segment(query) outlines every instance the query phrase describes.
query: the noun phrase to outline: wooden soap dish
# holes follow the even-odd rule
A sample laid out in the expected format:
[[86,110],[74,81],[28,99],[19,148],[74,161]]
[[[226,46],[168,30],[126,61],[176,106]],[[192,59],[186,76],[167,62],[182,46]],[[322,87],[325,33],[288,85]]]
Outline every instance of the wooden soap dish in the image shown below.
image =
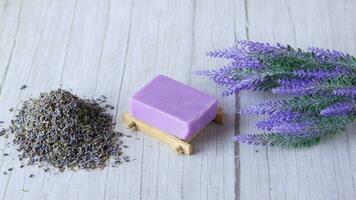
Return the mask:
[[[149,125],[142,121],[137,119],[134,117],[129,113],[125,112],[124,114],[123,112],[123,121],[127,126],[130,129],[135,129],[144,133],[172,147],[178,154],[182,154],[191,155],[192,153],[192,146],[190,143],[194,138],[194,137],[187,140],[183,140],[163,131]],[[216,117],[214,118],[213,122],[217,123],[218,124],[223,124],[224,116],[224,112],[223,114],[222,108],[218,108]],[[195,136],[198,135],[197,133]]]

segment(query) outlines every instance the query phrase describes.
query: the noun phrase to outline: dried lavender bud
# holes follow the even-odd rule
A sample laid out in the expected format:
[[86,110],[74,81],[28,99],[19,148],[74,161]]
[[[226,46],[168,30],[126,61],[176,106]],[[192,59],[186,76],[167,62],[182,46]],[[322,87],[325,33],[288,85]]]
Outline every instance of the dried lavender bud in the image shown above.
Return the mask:
[[30,165],[37,164],[48,164],[62,171],[66,169],[93,169],[105,167],[109,158],[121,156],[121,151],[119,138],[114,129],[113,120],[112,115],[106,113],[104,108],[100,107],[96,101],[82,99],[63,89],[59,89],[48,93],[41,93],[40,97],[35,99],[31,99],[25,102],[13,121],[11,129],[15,136],[14,142],[18,147],[21,153],[20,159],[27,158]]
[[105,107],[106,109],[110,109],[113,110],[114,108],[115,107],[109,104],[106,104]]
[[0,132],[0,137],[6,134],[6,129],[3,128]]
[[8,171],[12,171],[13,169],[14,168],[9,168]]
[[115,161],[113,165],[112,166],[112,167],[116,167],[116,166],[121,164],[123,162],[119,160],[118,160],[116,161]]
[[125,162],[129,162],[130,160],[128,156],[124,156],[123,158]]
[[30,174],[29,177],[30,178],[34,177],[34,175],[32,174]]
[[22,85],[20,89],[22,90],[27,88],[27,85]]
[[118,137],[123,137],[125,135],[123,133],[119,132],[114,132],[116,133]]

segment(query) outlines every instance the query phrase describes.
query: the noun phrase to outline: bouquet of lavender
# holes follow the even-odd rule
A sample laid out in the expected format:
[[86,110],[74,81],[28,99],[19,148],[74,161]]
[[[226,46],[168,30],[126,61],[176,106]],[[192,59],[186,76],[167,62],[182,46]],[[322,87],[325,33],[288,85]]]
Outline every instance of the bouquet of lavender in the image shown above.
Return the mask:
[[292,96],[292,98],[264,103],[241,110],[241,114],[266,114],[270,117],[266,120],[256,123],[257,128],[265,130],[264,134],[245,134],[234,137],[234,141],[257,145],[283,146],[290,147],[306,147],[319,143],[320,139],[340,133],[346,129],[347,125],[356,119],[356,57],[333,50],[326,50],[319,48],[295,49],[288,45],[262,43],[247,41],[238,41],[235,47],[208,52],[208,56],[228,59],[232,62],[228,65],[216,70],[198,72],[198,75],[207,77],[225,89],[222,95],[230,95],[243,90],[254,90],[269,91],[273,93]]

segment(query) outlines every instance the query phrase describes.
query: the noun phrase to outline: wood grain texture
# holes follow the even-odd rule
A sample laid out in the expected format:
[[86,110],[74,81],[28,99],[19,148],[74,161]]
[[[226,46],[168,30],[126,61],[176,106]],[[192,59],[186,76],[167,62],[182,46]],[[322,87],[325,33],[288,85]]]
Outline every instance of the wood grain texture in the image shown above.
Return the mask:
[[[207,50],[228,47],[237,39],[248,39],[269,42],[281,42],[304,48],[310,45],[338,49],[356,55],[355,0],[277,0],[273,1],[261,0],[150,0],[146,1],[132,0],[0,0],[0,119],[8,123],[15,114],[8,108],[19,108],[23,100],[61,86],[83,97],[97,97],[104,94],[115,108],[112,112],[117,122],[117,129],[135,137],[123,139],[129,147],[123,152],[133,160],[116,168],[108,167],[102,170],[73,172],[69,171],[57,174],[46,173],[34,167],[18,168],[15,149],[6,147],[11,139],[0,138],[0,147],[12,156],[3,156],[0,151],[0,199],[152,199],[213,199],[312,199],[354,199],[356,195],[356,162],[353,158],[356,153],[356,125],[350,126],[347,133],[309,149],[291,150],[276,148],[256,147],[234,144],[231,140],[233,134],[258,132],[254,127],[255,122],[264,117],[248,116],[235,117],[235,111],[242,107],[278,98],[269,94],[244,92],[235,97],[219,97],[221,90],[209,81],[192,76],[193,71],[213,68],[224,65],[223,61],[206,58],[204,54]],[[227,118],[225,127],[212,124],[192,142],[197,151],[192,157],[175,155],[169,147],[139,133],[132,132],[119,122],[122,113],[128,110],[128,98],[157,74],[167,75],[212,95],[218,96]],[[5,176],[1,173],[11,167],[15,168]],[[26,90],[18,89],[24,84],[29,85]]]
[[[294,150],[275,148],[258,147],[252,148],[246,145],[240,145],[240,162],[241,166],[240,199],[309,199],[313,200],[324,199],[355,199],[356,195],[355,179],[356,164],[354,159],[356,143],[355,124],[352,124],[346,134],[340,135],[333,139],[324,141],[319,145],[308,149]],[[273,1],[273,5],[270,1],[249,0],[246,7],[249,24],[248,29],[248,39],[269,42],[281,42],[304,48],[312,45],[344,51],[356,55],[355,21],[356,15],[354,11],[356,7],[356,2],[348,0],[333,1],[281,0]],[[244,107],[277,98],[276,96],[260,93],[243,92],[241,96],[241,107]],[[240,129],[241,133],[259,132],[254,127],[255,122],[264,117],[246,116],[240,116],[241,124]]]
[[[214,85],[192,75],[193,71],[210,68],[223,63],[209,60],[204,54],[207,50],[230,45],[235,39],[243,36],[243,12],[237,13],[236,9],[243,11],[243,2],[226,0],[222,1],[162,0],[157,1],[119,0],[64,0],[35,0],[31,1],[17,0],[0,0],[0,119],[9,122],[16,113],[7,111],[10,107],[18,108],[25,99],[36,96],[43,91],[48,91],[60,87],[71,90],[82,97],[97,97],[103,94],[108,97],[108,103],[115,105],[115,110],[111,111],[117,121],[117,130],[136,136],[124,139],[124,143],[130,147],[123,152],[133,160],[116,168],[107,167],[102,170],[55,173],[46,173],[34,167],[26,167],[20,170],[15,149],[5,147],[11,139],[0,138],[0,147],[12,156],[0,156],[0,199],[145,199],[235,199],[235,164],[234,155],[235,147],[230,138],[234,135],[235,109],[235,97],[219,98],[221,105],[225,110],[227,124],[223,127],[212,124],[192,143],[197,151],[193,157],[177,156],[169,147],[141,134],[126,129],[119,121],[122,112],[129,110],[128,105],[129,97],[157,74],[164,74],[190,85],[212,95],[219,96],[220,92]],[[1,173],[11,167],[15,168],[7,176]],[[24,90],[18,89],[24,84],[29,86]],[[31,173],[34,177],[28,178]]]

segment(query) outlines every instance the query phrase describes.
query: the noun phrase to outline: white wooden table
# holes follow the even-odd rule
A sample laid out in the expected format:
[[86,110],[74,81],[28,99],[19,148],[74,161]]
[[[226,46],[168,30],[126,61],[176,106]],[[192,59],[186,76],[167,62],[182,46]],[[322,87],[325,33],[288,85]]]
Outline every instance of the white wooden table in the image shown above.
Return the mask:
[[[102,170],[73,172],[69,171],[60,174],[46,173],[34,167],[19,168],[14,148],[7,148],[11,156],[0,155],[0,199],[124,199],[160,199],[211,200],[232,199],[312,199],[356,199],[356,144],[355,125],[350,127],[347,133],[309,149],[297,150],[251,146],[234,144],[230,139],[234,134],[256,132],[254,125],[257,117],[235,115],[236,109],[275,98],[267,94],[246,92],[225,98],[219,96],[221,91],[210,82],[192,75],[193,71],[218,67],[224,63],[219,60],[209,59],[204,55],[207,50],[231,46],[237,38],[268,42],[281,42],[304,48],[311,45],[337,49],[356,54],[356,1],[348,0],[141,0],[0,0],[0,119],[8,123],[15,114],[9,108],[19,108],[22,100],[36,96],[41,92],[58,88],[61,84],[82,97],[97,97],[104,94],[116,108],[113,112],[117,122],[117,130],[134,135],[134,138],[125,138],[124,143],[129,146],[124,153],[135,160],[115,168],[108,167]],[[157,74],[164,74],[218,97],[227,114],[227,123],[224,128],[211,124],[194,142],[197,153],[191,157],[175,155],[170,148],[140,133],[130,132],[119,122],[121,113],[128,110],[128,100],[131,95]],[[0,138],[0,150],[10,141]],[[11,167],[15,168],[5,176],[1,173]],[[28,85],[27,90],[18,89],[24,84]],[[28,178],[29,174],[34,174],[34,178]]]

